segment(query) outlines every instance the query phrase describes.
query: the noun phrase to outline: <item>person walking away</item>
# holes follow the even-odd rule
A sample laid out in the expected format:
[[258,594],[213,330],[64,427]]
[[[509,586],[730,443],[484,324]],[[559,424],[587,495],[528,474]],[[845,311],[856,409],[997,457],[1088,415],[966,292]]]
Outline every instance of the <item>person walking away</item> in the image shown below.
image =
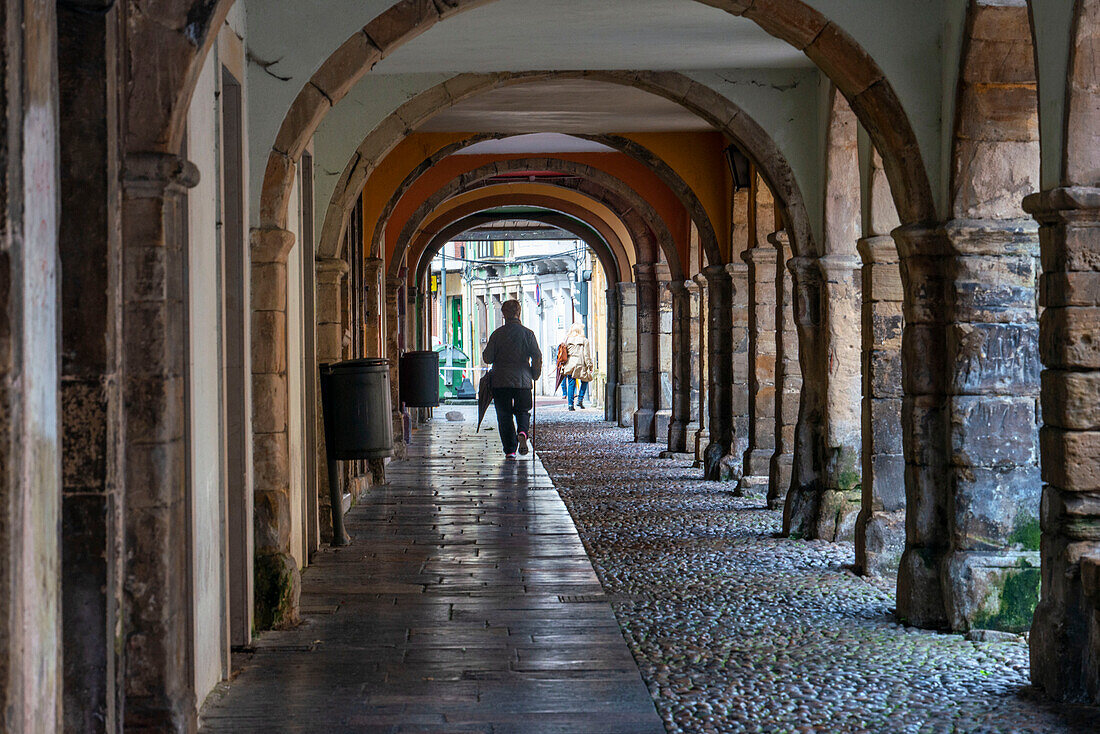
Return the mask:
[[[574,410],[574,399],[576,395],[576,407],[584,409],[584,398],[587,392],[588,383],[592,380],[594,367],[589,341],[585,335],[582,322],[575,322],[568,332],[565,343],[567,348],[568,358],[563,368],[563,372],[568,380],[568,410]],[[578,381],[581,383],[579,395],[575,394]]]
[[563,377],[562,371],[568,359],[568,351],[566,343],[563,341],[557,346],[556,361],[555,384],[560,384],[562,391],[562,395],[563,399],[567,399],[568,395],[567,391],[568,387],[567,381]]
[[529,453],[530,413],[533,403],[532,381],[540,376],[542,369],[542,356],[534,332],[523,326],[520,320],[521,304],[516,300],[509,300],[502,304],[501,311],[506,323],[492,333],[483,351],[483,361],[493,365],[491,376],[491,387],[498,420],[498,428],[504,451],[508,459],[515,459],[517,448],[520,454]]

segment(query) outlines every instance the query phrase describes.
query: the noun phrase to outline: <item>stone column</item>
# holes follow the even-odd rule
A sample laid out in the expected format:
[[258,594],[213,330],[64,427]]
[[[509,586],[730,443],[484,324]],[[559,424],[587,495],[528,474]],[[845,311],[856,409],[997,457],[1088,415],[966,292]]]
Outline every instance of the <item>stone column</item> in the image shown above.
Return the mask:
[[124,462],[126,567],[122,639],[128,664],[125,683],[126,725],[151,730],[193,730],[197,714],[193,682],[184,661],[188,659],[193,626],[187,573],[191,543],[187,530],[189,511],[186,470],[184,373],[187,351],[183,329],[186,317],[182,256],[186,241],[185,217],[185,190],[198,182],[196,167],[177,156],[161,153],[129,154],[124,161],[121,219],[122,233],[122,411],[121,434]]
[[1058,700],[1084,700],[1100,704],[1100,670],[1094,662],[1100,657],[1100,547],[1100,451],[1100,282],[1100,188],[1074,187],[1043,192],[1025,199],[1025,208],[1041,223],[1042,305],[1040,348],[1043,362],[1041,451],[1042,457],[1042,592],[1030,633],[1032,681]]
[[668,264],[661,262],[656,265],[657,288],[658,296],[657,377],[656,408],[654,419],[654,441],[667,446],[670,425],[673,419],[674,390],[673,381],[673,352],[674,310],[672,284]]
[[861,365],[861,264],[858,258],[834,254],[819,258],[818,264],[822,272],[825,375],[825,484],[813,537],[833,541],[854,539],[855,523],[861,500],[861,404],[862,388]]
[[385,321],[383,283],[387,282],[383,272],[384,262],[381,258],[369,257],[363,259],[363,321],[362,325],[363,337],[364,357],[379,357],[386,353],[386,343],[390,333],[396,326],[396,321]]
[[688,289],[684,281],[672,281],[667,285],[671,295],[671,348],[669,356],[671,364],[671,404],[670,419],[667,436],[667,451],[672,454],[686,453],[689,425],[691,421],[692,385],[691,302]]
[[[59,313],[59,280],[66,274],[58,264],[59,205],[58,145],[64,146],[64,126],[59,134],[57,112],[56,3],[39,0],[20,2],[6,1],[0,13],[0,27],[5,32],[4,83],[0,88],[4,134],[0,140],[0,271],[0,518],[0,579],[4,585],[0,606],[0,729],[15,734],[61,731],[63,645],[61,619],[61,553],[62,441],[58,387],[59,336],[64,325]],[[89,553],[105,554],[104,546],[117,540],[89,536]],[[87,559],[86,564],[110,563],[107,556]],[[98,169],[101,186],[110,174],[106,167]],[[108,440],[106,435],[86,434],[86,441]],[[88,635],[102,638],[106,629],[88,629]],[[89,129],[98,129],[102,121],[88,120]],[[104,657],[114,653],[114,647],[99,651]],[[104,693],[86,705],[99,705]],[[106,226],[92,235],[104,237]],[[91,588],[102,596],[112,591]],[[93,161],[99,152],[89,145]],[[88,516],[89,526],[98,518]]]
[[[316,262],[316,336],[317,366],[341,361],[343,332],[340,299],[341,285],[349,270],[347,262],[338,258],[319,258]],[[333,539],[331,507],[328,478],[322,407],[316,414],[317,456],[318,511],[321,541],[331,544]],[[322,406],[319,393],[316,405]]]
[[298,618],[299,570],[290,550],[290,451],[287,427],[287,323],[286,304],[287,282],[286,258],[294,241],[293,233],[278,228],[252,231],[250,250],[252,274],[251,355],[252,377],[253,500],[255,589],[255,625],[259,630],[295,625]]
[[896,573],[905,542],[905,464],[902,445],[901,416],[902,397],[901,346],[903,325],[902,306],[903,291],[896,244],[890,236],[875,236],[859,240],[858,246],[863,264],[862,364],[863,376],[862,433],[862,488],[861,507],[856,526],[856,568],[859,573],[875,576],[887,573]]
[[698,354],[697,375],[693,380],[697,379],[699,383],[698,406],[698,419],[699,425],[694,437],[694,451],[695,455],[694,468],[703,468],[704,453],[709,442],[709,420],[708,405],[709,395],[707,387],[709,364],[707,351],[709,340],[707,336],[707,329],[709,306],[709,292],[708,283],[704,274],[700,271],[693,279],[698,288],[697,313],[692,313],[698,324],[699,333],[694,347]]
[[[617,400],[619,380],[619,346],[620,342],[619,327],[620,321],[619,296],[618,289],[614,287],[608,287],[605,291],[605,296],[607,309],[606,316],[607,352],[607,382],[604,398],[605,421],[614,422],[618,420],[618,404]],[[550,369],[548,365],[545,369]]]
[[[121,624],[123,564],[123,487],[116,480],[124,458],[113,439],[121,418],[119,331],[120,283],[109,274],[119,271],[120,241],[115,220],[120,185],[116,80],[106,72],[116,56],[118,12],[89,13],[65,4],[58,5],[58,26],[66,30],[58,45],[60,84],[60,180],[61,342],[62,499],[61,516],[64,732],[112,732],[121,729],[123,658],[116,639]],[[0,466],[19,466],[0,451]],[[35,729],[52,732],[56,725],[40,722]],[[52,257],[52,248],[40,246],[40,258]],[[0,414],[19,415],[20,411],[0,407]],[[48,332],[30,336],[54,342]],[[8,287],[19,303],[21,289]],[[0,653],[6,659],[18,660],[16,653]]]
[[651,263],[640,263],[635,265],[638,298],[637,307],[637,323],[638,407],[634,415],[634,429],[635,441],[652,443],[656,440],[655,423],[659,386],[658,357],[659,317],[659,296],[655,265]]
[[617,419],[619,427],[632,427],[634,414],[638,406],[638,376],[637,285],[632,282],[621,282],[617,284],[619,311],[619,365],[620,371],[617,392]]
[[776,365],[775,450],[770,461],[768,504],[772,509],[782,508],[790,485],[793,468],[794,434],[797,422],[802,381],[799,359],[798,339],[794,311],[791,274],[787,266],[792,254],[789,238],[784,230],[769,235],[769,241],[775,246],[777,255],[776,280],[776,324],[777,338]]
[[709,443],[704,455],[704,479],[717,480],[722,478],[722,459],[729,454],[733,441],[733,407],[731,303],[732,297],[731,279],[724,265],[712,265],[703,270],[708,284],[708,328],[707,332],[709,413]]
[[824,342],[822,324],[822,272],[815,257],[792,257],[788,262],[788,268],[792,274],[792,290],[798,339],[802,384],[797,421],[794,436],[794,452],[791,483],[784,506],[783,534],[795,538],[814,538],[816,532],[820,500],[824,485],[822,473],[824,448],[825,394]]
[[703,329],[701,321],[701,290],[699,284],[692,278],[684,283],[687,293],[688,327],[686,350],[689,356],[685,363],[688,370],[689,392],[689,401],[685,442],[687,452],[694,453],[695,436],[699,431],[702,424],[701,396],[702,386],[705,381],[703,374]]
[[[407,452],[404,436],[404,412],[400,401],[399,358],[402,351],[402,316],[399,308],[404,300],[403,293],[405,277],[386,277],[385,302],[385,355],[389,361],[394,458],[399,459],[406,458]],[[379,459],[371,462],[372,477],[375,485],[385,483],[384,462]]]
[[749,422],[749,445],[743,456],[743,471],[738,487],[739,494],[765,492],[769,482],[770,460],[774,451],[776,334],[775,327],[775,295],[776,251],[774,247],[754,247],[741,254],[748,266],[749,316]]
[[744,261],[724,265],[730,281],[731,299],[729,324],[731,345],[730,370],[732,393],[731,410],[732,442],[729,453],[723,460],[723,479],[738,481],[742,478],[745,452],[749,450],[750,419],[749,414],[749,381],[750,377],[749,340],[749,267]]
[[900,228],[896,233],[907,290],[903,352],[906,392],[903,406],[907,468],[907,541],[899,572],[898,615],[921,627],[1027,629],[1037,599],[1039,578],[1038,538],[1039,478],[1037,448],[1037,408],[1039,361],[1035,298],[1036,233],[1028,222],[957,221],[938,228]]

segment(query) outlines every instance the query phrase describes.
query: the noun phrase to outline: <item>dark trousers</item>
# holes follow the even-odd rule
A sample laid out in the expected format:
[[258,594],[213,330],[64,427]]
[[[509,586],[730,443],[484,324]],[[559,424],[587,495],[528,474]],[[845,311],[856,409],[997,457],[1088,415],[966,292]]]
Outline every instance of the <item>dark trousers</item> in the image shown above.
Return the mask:
[[518,441],[517,432],[530,434],[530,411],[532,407],[533,395],[531,388],[493,388],[493,399],[497,415],[499,432],[504,452],[509,453],[515,453],[518,447]]

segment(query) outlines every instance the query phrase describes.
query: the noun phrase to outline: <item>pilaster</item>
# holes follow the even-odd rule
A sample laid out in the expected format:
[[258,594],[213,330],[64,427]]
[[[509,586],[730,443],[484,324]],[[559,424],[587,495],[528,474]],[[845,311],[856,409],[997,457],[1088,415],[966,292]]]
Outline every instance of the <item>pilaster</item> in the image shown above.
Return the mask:
[[744,456],[749,447],[750,420],[749,413],[750,348],[749,329],[750,314],[749,309],[749,266],[744,262],[734,262],[724,265],[730,284],[730,315],[728,321],[730,333],[729,371],[732,389],[730,411],[730,418],[732,429],[732,443],[723,463],[723,478],[738,482],[743,475]]
[[616,286],[618,292],[619,312],[619,383],[617,389],[617,419],[619,427],[632,427],[634,414],[638,406],[638,354],[637,285],[632,282],[620,282]]
[[671,371],[671,408],[667,439],[667,451],[674,454],[686,453],[692,401],[692,377],[691,307],[689,289],[684,281],[670,281],[668,286],[671,296],[671,347],[669,356]]
[[692,313],[698,324],[699,333],[693,344],[698,356],[696,370],[698,374],[692,377],[699,383],[697,412],[699,424],[693,438],[695,459],[693,468],[703,468],[703,461],[706,448],[709,441],[709,417],[708,406],[709,394],[707,389],[708,369],[708,331],[709,289],[708,282],[704,274],[700,272],[693,279],[698,289],[697,305],[693,300],[693,309],[697,307],[697,312]]
[[[348,262],[338,258],[318,258],[315,265],[316,281],[315,299],[316,329],[316,369],[322,364],[330,364],[341,360],[343,329],[341,321],[340,294],[343,282],[349,271]],[[323,416],[319,409],[316,416],[317,455],[315,463],[317,470],[316,482],[318,494],[318,514],[321,541],[331,543],[333,539],[332,521]],[[321,406],[319,393],[316,404]]]

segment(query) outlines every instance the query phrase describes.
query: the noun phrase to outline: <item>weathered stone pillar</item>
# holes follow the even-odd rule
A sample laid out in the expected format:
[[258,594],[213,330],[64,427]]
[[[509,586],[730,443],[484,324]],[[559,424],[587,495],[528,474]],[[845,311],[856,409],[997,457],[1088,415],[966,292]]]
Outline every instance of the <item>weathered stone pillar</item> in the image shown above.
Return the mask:
[[655,265],[651,263],[639,263],[634,266],[637,286],[637,322],[638,406],[633,420],[635,441],[652,443],[656,440],[655,423],[659,386],[658,356],[659,320],[659,296]]
[[607,350],[607,381],[604,398],[605,421],[614,422],[618,420],[618,404],[617,397],[618,393],[620,361],[619,356],[620,335],[619,330],[620,319],[619,296],[618,288],[608,287],[605,291],[607,313],[606,318]]
[[939,228],[900,228],[896,233],[907,290],[903,359],[906,394],[903,408],[906,431],[908,540],[899,572],[898,614],[923,627],[1026,629],[1037,599],[1039,474],[1037,453],[1038,331],[1035,314],[1035,232],[1025,221],[956,221]]
[[[316,262],[316,336],[317,366],[341,361],[343,334],[340,301],[341,285],[349,270],[347,262],[338,258],[318,258]],[[318,515],[321,541],[331,544],[333,539],[331,507],[327,469],[326,451],[322,407],[316,414],[317,460]],[[316,405],[322,406],[319,393]]]
[[795,435],[791,483],[784,507],[783,534],[796,538],[815,538],[820,501],[823,490],[825,394],[824,342],[822,324],[822,272],[815,257],[792,257],[787,264],[791,272],[802,381]]
[[712,265],[704,269],[703,273],[707,279],[709,300],[707,340],[708,354],[709,432],[709,442],[704,457],[704,478],[711,480],[723,479],[722,459],[729,454],[733,441],[733,409],[731,302],[732,296],[731,280],[724,265]]
[[188,515],[183,374],[188,350],[182,333],[186,317],[182,260],[185,244],[184,207],[186,189],[198,183],[196,167],[177,156],[160,153],[129,154],[124,161],[121,220],[123,285],[122,294],[122,438],[124,459],[126,576],[123,642],[128,662],[125,681],[126,727],[163,731],[193,731],[197,714],[193,682],[186,665],[179,664],[190,655],[189,637],[193,633],[187,573],[191,544],[188,535]]
[[[394,458],[401,459],[407,457],[407,451],[404,436],[405,415],[400,401],[399,358],[403,350],[401,305],[404,300],[405,277],[386,277],[385,302],[385,355],[389,361]],[[381,484],[385,482],[385,478],[382,460],[375,460],[371,465],[374,484]]]
[[745,453],[749,450],[750,418],[749,413],[750,392],[749,387],[750,374],[749,323],[749,267],[744,261],[726,264],[725,268],[730,281],[731,304],[729,321],[731,350],[730,357],[730,370],[732,394],[731,407],[732,444],[729,452],[723,461],[723,478],[733,481],[739,481],[743,474]]
[[290,451],[287,428],[287,319],[286,308],[287,280],[286,259],[294,241],[293,233],[278,228],[252,231],[250,252],[252,272],[252,330],[251,335],[253,464],[254,468],[255,624],[259,630],[294,625],[298,620],[299,570],[290,550]]
[[748,432],[749,444],[743,456],[743,471],[738,488],[739,493],[752,493],[765,492],[769,482],[770,460],[774,451],[776,335],[775,320],[775,295],[776,251],[774,247],[758,246],[745,251],[741,256],[748,265],[749,317],[749,375]]
[[708,405],[709,395],[707,387],[709,365],[707,347],[708,343],[707,330],[709,307],[709,287],[705,276],[701,271],[692,278],[698,287],[697,313],[692,313],[698,324],[699,333],[693,347],[698,354],[697,375],[692,380],[698,380],[699,386],[697,411],[699,425],[694,436],[694,451],[695,455],[694,468],[703,468],[704,453],[709,442],[709,420]]
[[[59,309],[58,216],[59,211],[56,28],[53,2],[6,0],[0,10],[0,27],[5,32],[4,65],[5,82],[0,88],[4,134],[0,139],[0,284],[0,581],[0,730],[14,734],[52,733],[61,729],[62,659],[60,530],[62,485],[59,377]],[[104,540],[93,537],[90,552],[103,553]],[[102,636],[103,630],[88,629],[90,635]],[[100,168],[101,179],[110,174]]]
[[858,246],[863,263],[863,308],[862,331],[863,361],[862,450],[862,500],[856,527],[856,570],[870,576],[896,572],[905,545],[905,464],[902,444],[901,417],[902,396],[901,347],[903,326],[902,305],[903,291],[897,251],[893,238],[885,235],[860,239]]
[[687,293],[688,329],[686,349],[689,355],[686,364],[688,370],[689,392],[688,421],[685,433],[685,450],[690,453],[694,452],[695,438],[702,424],[701,413],[701,402],[702,385],[705,381],[702,371],[703,367],[703,346],[701,314],[701,290],[699,284],[692,278],[684,283]]
[[619,383],[617,389],[617,419],[619,427],[632,427],[634,414],[638,406],[638,350],[637,285],[632,282],[621,282],[617,284],[619,311]]
[[689,425],[691,421],[692,385],[691,303],[688,289],[684,281],[672,281],[667,285],[671,295],[671,348],[669,356],[671,364],[671,408],[667,439],[667,451],[674,454],[686,453]]
[[794,435],[797,422],[802,381],[799,359],[798,339],[794,311],[791,274],[787,266],[792,254],[789,238],[785,231],[779,231],[769,236],[769,241],[775,246],[777,255],[776,276],[776,330],[777,334],[776,365],[775,450],[770,461],[768,504],[774,510],[782,507],[791,483],[794,453]]
[[389,283],[383,272],[384,262],[381,258],[369,257],[363,260],[363,325],[363,357],[379,357],[390,353],[385,350],[390,334],[396,327],[396,322],[385,320],[383,285]]
[[656,265],[658,301],[657,376],[656,408],[654,418],[654,441],[667,446],[669,430],[673,417],[674,390],[673,381],[673,352],[674,310],[672,286],[668,264],[661,262]]
[[1026,198],[1024,206],[1041,224],[1042,306],[1040,349],[1043,362],[1041,451],[1042,457],[1042,593],[1030,631],[1032,681],[1055,699],[1100,701],[1100,595],[1100,449],[1100,303],[1100,188],[1073,187],[1048,191]]
[[818,260],[823,279],[824,353],[825,363],[825,484],[813,537],[833,541],[854,539],[855,523],[861,500],[861,401],[862,389],[861,366],[861,279],[859,258],[844,255],[827,255]]
[[[60,124],[61,394],[63,499],[61,509],[64,730],[71,732],[113,732],[121,728],[123,656],[116,639],[121,624],[123,564],[122,526],[123,488],[115,479],[122,467],[122,455],[112,437],[119,428],[121,411],[118,319],[121,298],[120,283],[109,274],[118,271],[120,254],[119,234],[115,221],[120,184],[116,77],[108,71],[117,56],[117,11],[91,13],[63,4],[58,6],[60,95]],[[47,732],[55,729],[44,722],[34,728]],[[0,729],[6,729],[13,724],[0,718]],[[0,465],[10,465],[0,448]],[[42,247],[41,257],[51,256],[50,249]],[[20,288],[11,291],[19,301]],[[15,653],[0,655],[16,660]]]

